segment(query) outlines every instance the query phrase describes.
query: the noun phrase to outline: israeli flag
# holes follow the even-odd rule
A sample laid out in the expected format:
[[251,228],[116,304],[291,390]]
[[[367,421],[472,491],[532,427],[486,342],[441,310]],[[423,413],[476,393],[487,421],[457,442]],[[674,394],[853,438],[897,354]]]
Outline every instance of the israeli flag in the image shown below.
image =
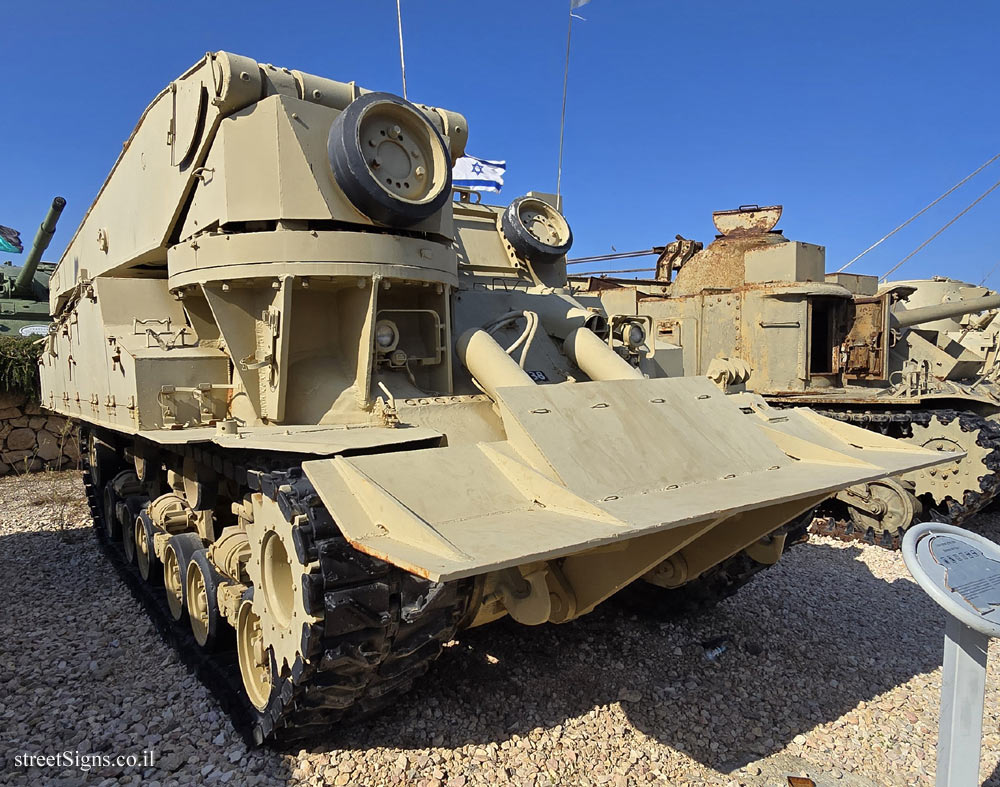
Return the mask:
[[455,163],[453,170],[453,185],[479,191],[500,192],[503,185],[503,177],[506,167],[506,162],[487,160],[471,156],[462,156]]
[[19,254],[23,252],[23,245],[18,232],[12,228],[0,225],[0,251]]

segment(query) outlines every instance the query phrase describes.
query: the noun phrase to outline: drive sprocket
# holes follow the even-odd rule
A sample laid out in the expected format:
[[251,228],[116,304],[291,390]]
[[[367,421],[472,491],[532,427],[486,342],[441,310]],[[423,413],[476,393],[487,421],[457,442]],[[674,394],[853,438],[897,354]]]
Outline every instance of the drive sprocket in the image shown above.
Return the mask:
[[964,451],[967,455],[958,461],[909,473],[902,477],[913,483],[915,495],[919,498],[926,495],[938,505],[943,504],[947,498],[963,503],[967,491],[980,493],[980,478],[993,472],[987,467],[987,459],[996,448],[987,440],[979,440],[984,425],[976,424],[977,418],[947,417],[952,414],[934,413],[926,423],[912,423],[912,436],[908,441],[930,450],[943,451]]
[[[258,566],[253,571],[263,583],[253,584],[245,597],[240,619],[246,624],[241,666],[252,681],[247,693],[256,709],[255,738],[260,742],[278,728],[286,742],[322,731],[348,714],[359,718],[386,706],[411,687],[415,678],[423,674],[454,634],[465,612],[472,586],[468,581],[437,583],[413,575],[350,547],[300,468],[265,473],[247,472],[249,486],[254,492],[254,533],[260,540]],[[258,610],[265,610],[272,623],[288,622],[279,638],[264,619],[256,626]],[[269,576],[285,586],[268,589]],[[279,551],[279,543],[290,569],[286,572]],[[272,597],[259,608],[258,596]]]
[[[297,660],[304,661],[308,655],[302,649],[310,626],[319,622],[320,617],[307,611],[304,584],[319,571],[319,561],[301,562],[296,554],[293,529],[298,524],[283,516],[275,500],[259,492],[252,495],[253,519],[247,525],[247,534],[250,545],[250,558],[245,568],[254,588],[252,604],[254,614],[258,620],[263,647],[272,649],[278,671],[292,670]],[[293,518],[305,520],[304,515],[298,514]]]

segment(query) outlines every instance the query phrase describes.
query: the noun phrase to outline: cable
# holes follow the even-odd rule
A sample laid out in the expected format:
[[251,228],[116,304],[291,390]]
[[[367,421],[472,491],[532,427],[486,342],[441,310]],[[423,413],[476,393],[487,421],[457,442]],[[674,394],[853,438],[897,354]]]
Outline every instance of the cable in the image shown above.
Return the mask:
[[655,271],[657,268],[635,268],[631,269],[606,270],[586,271],[572,274],[575,276],[593,276],[614,274],[627,273],[648,272]]
[[539,318],[535,312],[527,312],[532,318],[532,323],[519,358],[519,365],[521,369],[524,369],[527,358],[527,354],[535,337],[539,323]]
[[538,315],[532,311],[511,311],[484,325],[482,329],[492,336],[507,323],[523,317],[526,323],[525,328],[516,340],[504,350],[508,355],[512,355],[515,350],[522,347],[518,362],[520,367],[524,368],[527,358],[527,354],[536,334],[539,321]]
[[984,286],[986,281],[990,278],[1000,265],[1000,261],[998,261],[982,279],[979,283],[979,286]]
[[1000,153],[990,159],[973,172],[964,178],[949,189],[932,202],[870,246],[836,271],[838,273],[844,271],[852,264],[909,224],[928,210],[934,206],[988,166],[998,159],[1000,159]]
[[653,249],[628,252],[618,252],[609,254],[575,258],[567,260],[567,265],[575,265],[589,263],[645,256],[664,253],[665,247],[651,248]]
[[1000,186],[1000,179],[986,191],[921,244],[901,260],[881,277],[880,281],[885,282],[888,277],[908,260],[924,248],[937,237],[960,218],[967,213],[987,196]]
[[[517,316],[524,316],[525,320],[525,328],[515,341],[504,350],[507,354],[513,356],[514,351],[525,344],[531,333],[532,323],[532,318],[527,314]],[[501,327],[499,324],[487,332],[493,335]],[[523,349],[520,356],[523,361],[524,355],[524,350]],[[512,324],[517,317],[516,316],[510,320]]]

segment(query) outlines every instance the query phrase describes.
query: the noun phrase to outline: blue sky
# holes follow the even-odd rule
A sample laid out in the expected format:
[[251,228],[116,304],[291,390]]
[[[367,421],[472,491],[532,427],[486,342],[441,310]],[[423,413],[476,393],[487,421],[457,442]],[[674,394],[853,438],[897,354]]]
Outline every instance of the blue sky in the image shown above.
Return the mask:
[[[1000,3],[876,0],[736,2],[729,0],[592,0],[574,25],[563,185],[566,213],[576,235],[573,256],[637,249],[667,242],[679,233],[705,241],[712,239],[711,211],[749,203],[785,205],[782,227],[788,237],[826,245],[828,269],[833,270],[1000,151],[997,47]],[[3,114],[0,123],[4,178],[0,199],[0,223],[16,227],[29,242],[53,195],[64,195],[69,204],[47,258],[60,254],[145,106],[167,83],[208,50],[227,49],[270,63],[400,93],[394,0],[310,3],[99,2],[11,3],[5,7]],[[402,0],[409,98],[459,111],[469,119],[471,154],[509,161],[503,204],[530,189],[554,191],[568,0]],[[908,278],[944,274],[979,282],[1000,259],[994,239],[1000,188],[899,271]],[[882,273],[1000,178],[1000,161],[855,266],[857,272]],[[1000,267],[987,283],[1000,288]]]

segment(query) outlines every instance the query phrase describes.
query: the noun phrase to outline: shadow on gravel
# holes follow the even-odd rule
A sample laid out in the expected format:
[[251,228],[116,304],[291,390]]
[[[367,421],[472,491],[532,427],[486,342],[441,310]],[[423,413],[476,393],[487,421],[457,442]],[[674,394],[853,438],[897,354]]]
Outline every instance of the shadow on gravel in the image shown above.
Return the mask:
[[1000,764],[998,764],[991,773],[982,783],[982,787],[1000,787]]
[[[227,773],[232,784],[248,784],[251,777],[261,784],[285,784],[291,773],[285,761],[268,750],[249,753],[212,697],[170,651],[100,549],[92,528],[45,519],[16,526],[27,528],[0,537],[0,785],[82,785],[176,780],[180,784],[210,783]],[[60,755],[63,759],[43,766],[26,765],[24,755]],[[98,758],[136,757],[136,764],[104,764]],[[152,767],[141,758],[155,751]],[[28,502],[38,510],[42,502]]]
[[[724,773],[783,748],[798,734],[840,717],[857,705],[941,664],[941,625],[936,607],[913,583],[903,580],[888,583],[873,576],[863,562],[854,559],[861,549],[808,545],[796,548],[778,566],[762,573],[736,596],[703,615],[672,620],[656,614],[639,617],[612,600],[584,619],[563,626],[525,627],[503,622],[463,633],[400,706],[371,721],[312,744],[314,751],[389,746],[414,749],[502,741],[541,726],[550,730],[560,725],[563,746],[572,746],[575,729],[571,719],[620,700],[623,713],[609,714],[605,737],[635,735],[635,729]],[[725,634],[733,643],[716,661],[707,661],[702,642]]]

